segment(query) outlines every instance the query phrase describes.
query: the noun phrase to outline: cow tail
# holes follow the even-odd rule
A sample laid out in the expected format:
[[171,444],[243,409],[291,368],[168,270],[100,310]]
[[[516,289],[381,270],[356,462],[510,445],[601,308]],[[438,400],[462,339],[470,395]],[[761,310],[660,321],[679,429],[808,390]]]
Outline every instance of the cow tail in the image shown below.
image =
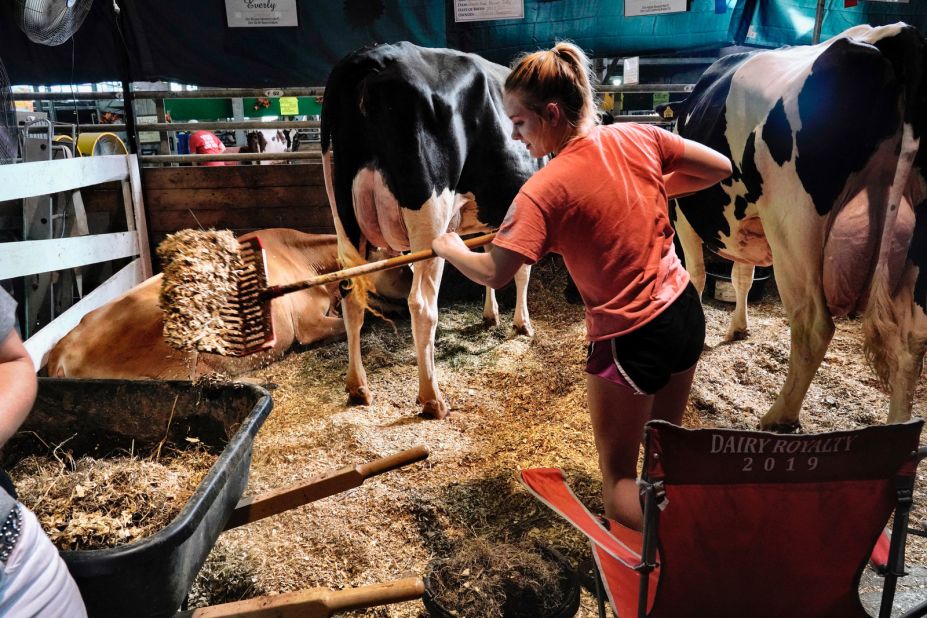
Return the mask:
[[893,302],[894,291],[891,287],[891,279],[889,266],[895,225],[897,217],[919,143],[913,134],[911,125],[904,122],[900,153],[893,182],[888,196],[888,206],[882,214],[884,219],[881,233],[878,258],[863,319],[864,348],[867,361],[878,378],[879,384],[886,391],[890,390],[890,382],[898,367],[897,351],[900,335],[900,329],[905,317],[898,314],[899,309]]
[[[344,269],[366,264],[367,260],[361,255],[359,251],[351,242],[342,224],[338,213],[333,184],[332,152],[329,150],[322,155],[323,177],[337,235],[337,256],[340,267]],[[369,295],[377,293],[371,276],[363,276],[351,279],[346,282],[346,288],[364,308],[380,318],[387,319],[371,306],[369,300]]]

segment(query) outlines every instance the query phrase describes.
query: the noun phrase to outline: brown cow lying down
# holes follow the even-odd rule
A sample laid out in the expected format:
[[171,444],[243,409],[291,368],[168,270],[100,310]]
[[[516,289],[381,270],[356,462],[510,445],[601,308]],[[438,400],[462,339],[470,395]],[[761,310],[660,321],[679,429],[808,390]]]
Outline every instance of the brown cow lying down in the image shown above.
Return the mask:
[[[296,341],[303,345],[344,334],[343,320],[332,311],[339,296],[337,283],[301,291],[274,299],[271,304],[276,343],[272,350],[240,358],[178,350],[166,344],[162,336],[163,320],[158,301],[161,279],[160,274],[145,281],[116,299],[90,313],[48,353],[47,374],[54,377],[131,379],[192,379],[215,372],[233,376],[278,360]],[[314,235],[288,229],[274,228],[246,234],[243,238],[259,235],[266,251],[268,285],[287,284],[337,269],[337,243],[335,235]],[[384,272],[374,276],[378,292],[388,297],[403,299],[408,294],[410,279],[407,269]]]

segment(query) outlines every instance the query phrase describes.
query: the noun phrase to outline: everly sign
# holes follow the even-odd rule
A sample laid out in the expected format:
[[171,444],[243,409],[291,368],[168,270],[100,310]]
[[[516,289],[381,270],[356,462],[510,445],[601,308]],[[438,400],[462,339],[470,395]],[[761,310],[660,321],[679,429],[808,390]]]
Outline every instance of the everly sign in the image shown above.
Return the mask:
[[298,26],[298,19],[296,5],[296,0],[225,0],[228,27],[277,27]]

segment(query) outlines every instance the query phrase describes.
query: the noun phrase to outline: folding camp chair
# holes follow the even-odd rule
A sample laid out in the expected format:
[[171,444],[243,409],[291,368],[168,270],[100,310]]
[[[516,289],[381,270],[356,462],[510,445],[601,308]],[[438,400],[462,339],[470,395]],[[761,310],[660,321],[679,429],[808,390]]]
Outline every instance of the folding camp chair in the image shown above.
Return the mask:
[[520,474],[529,491],[591,538],[595,560],[611,605],[619,618],[648,617],[852,618],[868,616],[858,597],[860,576],[893,511],[894,517],[879,618],[890,617],[897,577],[904,574],[904,549],[916,466],[927,450],[917,450],[923,420],[823,434],[791,435],[720,429],[687,430],[659,420],[646,425],[644,466],[640,484],[645,523],[643,534],[592,515],[572,493],[559,469],[526,469]]

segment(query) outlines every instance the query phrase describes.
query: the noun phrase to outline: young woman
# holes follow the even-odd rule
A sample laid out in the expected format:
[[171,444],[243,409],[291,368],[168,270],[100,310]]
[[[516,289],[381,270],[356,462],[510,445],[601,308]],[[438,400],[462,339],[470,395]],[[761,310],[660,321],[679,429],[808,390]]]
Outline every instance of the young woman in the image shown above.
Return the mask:
[[488,254],[471,252],[453,232],[434,240],[433,249],[474,281],[498,288],[508,282],[523,263],[534,263],[549,252],[560,253],[584,300],[589,347],[586,368],[587,396],[602,476],[606,516],[640,530],[642,516],[636,483],[639,448],[645,422],[660,418],[680,425],[706,332],[700,300],[675,252],[666,200],[708,187],[731,175],[731,162],[716,151],[653,126],[634,124],[597,125],[588,59],[580,48],[561,41],[550,50],[531,53],[517,61],[505,84],[504,107],[513,124],[513,139],[522,141],[533,157],[555,154],[550,162],[525,183],[510,208]]
[[[51,616],[66,618],[86,618],[86,611],[78,589],[59,553],[42,529],[35,515],[4,489],[0,487],[0,616],[32,617]],[[30,412],[37,393],[37,382],[32,361],[15,328],[15,300],[0,287],[0,447],[13,436]]]

